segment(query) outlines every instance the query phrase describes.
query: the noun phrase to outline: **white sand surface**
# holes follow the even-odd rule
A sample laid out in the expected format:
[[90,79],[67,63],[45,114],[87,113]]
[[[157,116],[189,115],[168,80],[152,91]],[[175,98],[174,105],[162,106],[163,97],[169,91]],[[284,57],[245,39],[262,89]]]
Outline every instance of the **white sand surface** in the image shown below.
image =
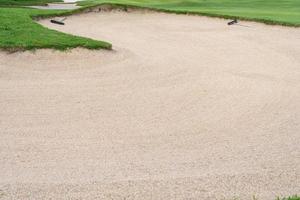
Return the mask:
[[241,22],[244,26],[227,26],[225,20],[202,17],[146,12],[114,12],[90,13],[68,17],[65,26],[58,26],[46,20],[39,22],[45,26],[68,33],[109,41],[115,46],[113,51],[91,51],[80,49],[64,52],[48,50],[39,50],[35,52],[0,53],[0,199],[138,199],[165,199],[218,199],[222,200],[245,199],[273,200],[277,196],[300,194],[300,29]]

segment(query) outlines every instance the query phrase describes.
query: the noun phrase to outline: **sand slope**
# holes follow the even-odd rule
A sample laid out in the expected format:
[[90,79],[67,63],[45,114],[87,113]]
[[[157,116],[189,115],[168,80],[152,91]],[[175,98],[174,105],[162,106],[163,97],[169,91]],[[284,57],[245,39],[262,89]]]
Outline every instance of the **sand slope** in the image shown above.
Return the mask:
[[114,51],[91,51],[79,49],[68,52],[46,50],[9,54],[0,52],[0,199],[235,199],[252,199],[253,195],[263,200],[273,199],[277,196],[300,194],[300,29],[241,22],[250,27],[236,26],[228,27],[225,20],[201,17],[139,12],[128,13],[111,12],[107,13],[91,13],[69,17],[65,26],[52,25],[47,20],[40,22],[45,26],[65,32],[110,41],[114,46]]

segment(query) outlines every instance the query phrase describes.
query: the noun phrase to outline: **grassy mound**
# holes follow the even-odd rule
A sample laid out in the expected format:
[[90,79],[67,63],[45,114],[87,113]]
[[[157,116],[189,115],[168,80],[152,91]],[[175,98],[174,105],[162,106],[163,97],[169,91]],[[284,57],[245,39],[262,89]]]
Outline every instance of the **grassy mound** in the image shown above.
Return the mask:
[[32,17],[41,16],[45,16],[61,14],[64,12],[60,11],[48,11],[25,8],[0,8],[0,47],[7,50],[11,51],[20,50],[28,50],[42,48],[50,48],[64,50],[71,48],[80,47],[91,49],[98,49],[102,48],[109,49],[111,48],[111,44],[102,41],[98,41],[86,38],[71,35],[48,29],[36,23],[32,19]]

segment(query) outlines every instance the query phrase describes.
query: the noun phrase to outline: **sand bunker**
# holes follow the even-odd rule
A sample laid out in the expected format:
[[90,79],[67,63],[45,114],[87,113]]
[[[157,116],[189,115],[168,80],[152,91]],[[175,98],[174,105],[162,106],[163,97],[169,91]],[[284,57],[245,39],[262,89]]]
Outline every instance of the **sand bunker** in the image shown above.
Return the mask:
[[39,22],[50,28],[73,34],[109,41],[114,45],[114,51],[91,51],[79,49],[68,52],[46,50],[9,54],[0,52],[0,198],[5,199],[200,199],[250,199],[254,196],[261,200],[270,200],[278,196],[300,193],[300,29],[241,22],[250,27],[236,26],[227,26],[225,20],[193,16],[138,12],[126,13],[113,11],[102,13],[91,13],[68,17],[65,26],[54,25],[47,20]]

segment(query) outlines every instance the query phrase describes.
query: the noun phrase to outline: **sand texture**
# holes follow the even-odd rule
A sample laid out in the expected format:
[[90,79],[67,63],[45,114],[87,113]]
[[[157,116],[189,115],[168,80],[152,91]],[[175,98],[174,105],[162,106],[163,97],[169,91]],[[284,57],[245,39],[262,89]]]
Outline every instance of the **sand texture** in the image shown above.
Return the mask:
[[47,20],[39,21],[42,25],[68,33],[109,41],[115,46],[113,51],[92,51],[81,49],[64,52],[49,50],[39,50],[34,52],[0,53],[0,199],[81,199],[152,200],[185,199],[252,200],[254,195],[258,200],[273,200],[277,196],[300,194],[300,29],[241,22],[242,26],[227,26],[226,20],[202,17],[146,12],[141,11],[128,13],[114,11],[99,13],[89,13],[68,17],[65,27],[53,24]]

